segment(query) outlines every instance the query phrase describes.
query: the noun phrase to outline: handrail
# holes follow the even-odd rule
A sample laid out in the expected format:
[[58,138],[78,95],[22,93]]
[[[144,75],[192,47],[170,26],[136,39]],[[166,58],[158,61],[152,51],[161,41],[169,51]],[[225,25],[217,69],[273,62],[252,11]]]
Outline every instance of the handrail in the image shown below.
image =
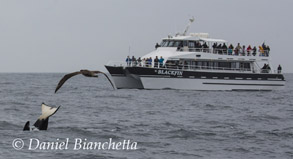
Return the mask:
[[240,71],[247,71],[251,72],[251,69],[243,68],[235,68],[219,67],[209,66],[193,65],[189,65],[177,64],[179,65],[173,64],[165,64],[163,68],[171,69],[175,69],[190,70],[223,70]]
[[174,64],[170,64],[166,63],[165,65],[159,65],[159,63],[157,67],[154,67],[154,65],[149,65],[144,62],[136,63],[138,64],[130,63],[127,66],[127,63],[125,62],[111,61],[106,65],[110,65],[120,67],[118,66],[127,67],[139,67],[156,68],[163,68],[170,69],[187,70],[223,70],[234,71],[247,72],[251,72],[251,69],[237,68],[233,68],[219,67],[205,66],[195,65],[191,65],[177,64],[179,65]]
[[184,52],[186,51],[191,52],[196,52],[211,53],[221,55],[225,55],[242,56],[257,56],[257,53],[259,57],[260,56],[269,57],[269,51],[267,50],[259,50],[255,51],[252,49],[248,51],[247,50],[239,49],[232,49],[226,48],[228,49],[210,48],[183,48],[185,47],[177,49],[177,51]]
[[149,65],[142,61],[142,62],[134,64],[135,63],[131,63],[127,64],[126,62],[112,61],[111,61],[107,63],[107,65],[127,67],[138,67],[157,68],[164,68],[169,69],[188,70],[217,70],[236,71],[243,72],[262,73],[266,74],[271,73],[281,73],[276,70],[266,69],[261,69],[241,68],[235,68],[219,67],[209,66],[193,65],[175,64],[166,63],[165,65],[159,65],[159,63],[157,67],[154,67],[154,65]]

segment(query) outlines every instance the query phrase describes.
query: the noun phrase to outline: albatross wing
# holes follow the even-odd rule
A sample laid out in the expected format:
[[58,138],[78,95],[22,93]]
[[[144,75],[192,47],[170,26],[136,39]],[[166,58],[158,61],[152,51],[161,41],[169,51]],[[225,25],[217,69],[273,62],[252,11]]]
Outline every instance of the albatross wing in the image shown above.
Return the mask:
[[76,75],[81,74],[81,72],[79,71],[77,72],[75,72],[67,74],[60,80],[55,90],[55,94],[57,92],[68,79]]
[[114,85],[106,73],[99,71],[92,71],[97,74],[100,73],[104,75],[108,80],[112,86],[114,90],[115,88],[115,86]]

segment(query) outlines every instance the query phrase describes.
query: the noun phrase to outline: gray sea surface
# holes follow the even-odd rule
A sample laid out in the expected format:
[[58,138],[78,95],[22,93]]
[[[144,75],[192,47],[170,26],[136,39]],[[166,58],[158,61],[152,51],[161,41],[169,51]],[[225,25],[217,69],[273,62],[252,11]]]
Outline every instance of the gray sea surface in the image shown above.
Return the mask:
[[[113,90],[105,77],[89,78],[78,76],[69,79],[58,92],[54,94],[55,87],[64,74],[60,73],[0,73],[0,159],[40,158],[45,159],[63,158],[80,159],[104,158],[163,159],[194,159],[198,158],[217,159],[240,159],[255,158],[259,159],[278,158],[293,158],[293,74],[285,74],[286,81],[286,89],[277,91],[195,91],[173,90]],[[115,142],[122,142],[126,140],[137,143],[137,150],[111,150],[85,149],[73,150],[76,138],[89,142],[106,142],[111,139]],[[51,106],[61,106],[57,113],[50,117],[48,131],[22,131],[25,122],[30,120],[32,125],[41,114],[41,105],[42,101]],[[38,148],[29,151],[29,144],[31,139],[37,139],[41,142],[50,142],[65,141],[69,138],[69,148],[64,150],[52,149],[43,150]],[[20,151],[13,148],[13,140],[20,137],[24,142],[24,146]],[[38,145],[35,140],[34,146]],[[21,142],[15,145],[20,146]]]

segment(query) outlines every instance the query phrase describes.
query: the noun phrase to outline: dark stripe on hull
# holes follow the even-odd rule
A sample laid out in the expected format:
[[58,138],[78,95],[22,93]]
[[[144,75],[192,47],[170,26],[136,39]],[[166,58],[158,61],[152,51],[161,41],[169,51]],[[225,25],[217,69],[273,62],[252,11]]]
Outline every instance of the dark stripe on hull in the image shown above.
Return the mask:
[[105,66],[108,71],[111,75],[125,75],[125,69],[121,66]]
[[284,84],[252,84],[238,83],[205,83],[206,82],[202,83],[205,84],[220,85],[244,85],[259,86],[284,86]]

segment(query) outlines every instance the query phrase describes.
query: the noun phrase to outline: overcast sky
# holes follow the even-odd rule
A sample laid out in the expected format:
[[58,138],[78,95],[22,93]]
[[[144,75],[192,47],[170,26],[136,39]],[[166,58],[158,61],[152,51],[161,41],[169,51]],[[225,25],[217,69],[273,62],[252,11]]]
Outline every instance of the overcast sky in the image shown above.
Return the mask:
[[98,70],[105,70],[104,66],[109,61],[124,61],[131,45],[131,55],[141,56],[153,50],[156,43],[169,34],[173,35],[177,32],[183,32],[191,16],[195,16],[195,21],[190,28],[189,32],[209,32],[210,37],[224,39],[234,44],[240,43],[246,45],[259,45],[264,41],[270,46],[272,62],[276,65],[281,63],[285,72],[293,72],[293,53],[292,49],[293,25],[292,17],[293,0],[287,0],[140,0],[25,0],[0,0],[0,72],[69,72],[79,70],[83,68]]

